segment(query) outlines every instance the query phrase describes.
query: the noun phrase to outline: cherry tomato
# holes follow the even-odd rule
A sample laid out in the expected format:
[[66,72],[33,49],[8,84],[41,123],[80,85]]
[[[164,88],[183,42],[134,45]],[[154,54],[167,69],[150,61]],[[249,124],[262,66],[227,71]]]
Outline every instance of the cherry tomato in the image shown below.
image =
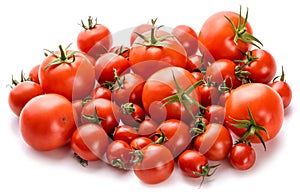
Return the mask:
[[78,156],[87,161],[96,161],[100,159],[104,154],[108,145],[108,137],[104,129],[100,126],[96,124],[88,123],[83,125],[82,125],[75,130],[72,136],[70,144],[72,149]]
[[101,124],[101,125],[107,133],[109,135],[113,132],[115,127],[119,126],[120,116],[119,107],[111,101],[103,98],[99,98],[89,101],[83,108],[81,114],[81,121],[83,124],[86,123],[92,123]]
[[195,54],[198,50],[198,41],[196,32],[190,26],[184,25],[179,25],[174,28],[173,27],[172,33],[178,40],[183,46],[185,49],[188,57],[189,56]]
[[99,24],[98,25],[97,20],[96,18],[94,22],[93,19],[90,15],[88,21],[88,25],[85,25],[83,21],[81,19],[81,24],[84,29],[78,34],[77,39],[77,45],[80,51],[82,51],[86,53],[96,59],[102,54],[109,50],[112,45],[112,36],[110,31],[105,25]]
[[39,84],[39,77],[38,73],[39,71],[40,65],[36,65],[30,70],[29,77],[33,82],[35,82]]
[[134,150],[136,150],[141,149],[151,143],[153,143],[153,141],[149,138],[141,136],[139,137],[138,137],[134,139],[130,142],[130,147]]
[[211,105],[210,105],[206,107],[204,115],[205,115],[205,117],[209,122],[210,123],[218,123],[223,125],[225,118],[225,108],[222,106],[215,104]]
[[225,159],[228,155],[232,146],[232,137],[228,129],[223,126],[223,125],[215,123],[211,123],[207,125],[204,133],[195,137],[194,141],[194,145],[195,149],[206,156],[209,160],[213,160],[216,161]]
[[[241,9],[239,14],[234,12],[228,11],[224,11],[216,13],[209,17],[204,23],[202,27],[198,36],[198,39],[207,52],[208,52],[213,56],[215,60],[222,59],[238,60],[243,58],[242,52],[246,52],[250,49],[252,45],[261,46],[261,42],[254,38],[252,34],[252,29],[248,21],[241,14]],[[248,16],[248,9],[246,14]]]
[[157,128],[159,124],[155,121],[149,118],[146,119],[140,123],[139,127],[138,128],[138,132],[139,136],[149,137],[153,135],[156,131]]
[[116,140],[122,140],[129,144],[130,144],[130,142],[134,139],[138,137],[138,133],[137,133],[136,129],[128,125],[120,125],[116,127],[113,134],[113,139]]
[[256,154],[253,148],[249,145],[245,143],[236,143],[232,148],[230,152],[229,159],[230,162],[233,167],[240,170],[247,170],[251,168],[255,163],[256,159]]
[[110,100],[112,99],[112,92],[107,88],[101,86],[97,86],[99,87],[94,88],[91,94],[90,94],[93,99],[100,98],[104,98]]
[[64,50],[59,44],[59,51],[55,52],[51,52],[45,59],[40,66],[39,73],[40,84],[46,93],[55,93],[63,95],[71,101],[76,99],[80,99],[86,97],[91,92],[94,87],[95,81],[95,73],[94,68],[92,64],[88,58],[82,53],[69,50]]
[[39,84],[36,83],[31,81],[21,81],[23,82],[19,82],[16,86],[13,87],[9,93],[8,98],[8,103],[12,111],[15,115],[19,117],[22,110],[28,101],[37,96],[44,94],[44,91]]
[[111,165],[117,168],[125,170],[128,170],[132,168],[132,159],[133,155],[132,154],[132,150],[128,143],[122,140],[114,140],[116,141],[112,141],[107,148],[106,153],[107,162]]
[[250,84],[245,84],[231,91],[231,94],[227,100],[225,106],[225,123],[228,129],[230,129],[233,133],[239,137],[243,137],[247,131],[248,135],[241,140],[248,140],[255,143],[262,142],[265,148],[264,142],[265,142],[273,138],[277,135],[281,128],[284,116],[284,112],[283,105],[281,98],[278,93],[269,86],[265,84],[259,83],[248,83]]
[[201,85],[198,88],[198,89],[201,101],[201,105],[203,105],[205,107],[210,105],[218,103],[217,102],[219,97],[219,93],[217,88],[213,85],[208,82]]
[[56,149],[67,144],[76,128],[77,118],[71,102],[63,96],[58,94],[45,94],[33,98],[26,104],[21,112],[19,120],[21,134],[25,142],[33,148],[37,150],[46,151]]
[[141,153],[137,152],[135,154],[140,156],[136,157],[139,158],[133,165],[134,173],[139,179],[145,183],[150,184],[156,184],[164,181],[170,177],[174,169],[174,161],[173,156],[169,149],[162,145],[158,144],[149,144],[141,149],[140,152]]
[[121,120],[124,124],[129,125],[134,127],[138,127],[143,120],[145,120],[145,113],[144,111],[139,105],[131,103],[126,103],[121,105]]

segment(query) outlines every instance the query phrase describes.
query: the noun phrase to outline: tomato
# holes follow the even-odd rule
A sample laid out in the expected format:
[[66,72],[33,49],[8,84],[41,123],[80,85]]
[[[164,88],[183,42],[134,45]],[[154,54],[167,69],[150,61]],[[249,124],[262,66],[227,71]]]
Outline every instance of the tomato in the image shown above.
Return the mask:
[[130,142],[134,139],[138,137],[138,133],[137,133],[136,129],[128,125],[120,125],[116,127],[113,134],[113,139],[116,140],[122,140],[129,144],[130,144]]
[[129,125],[134,127],[138,127],[143,120],[145,120],[145,113],[144,111],[139,105],[131,103],[126,103],[121,105],[121,120],[124,124]]
[[115,53],[106,53],[102,55],[96,60],[95,64],[95,68],[96,78],[100,84],[102,84],[106,82],[115,82],[115,74],[120,75],[123,73],[129,72],[130,65],[129,64],[128,60],[126,59],[122,56]]
[[77,39],[77,47],[78,47],[80,51],[84,52],[96,59],[102,54],[109,50],[112,45],[112,36],[110,31],[105,25],[99,24],[98,25],[97,20],[96,18],[94,23],[93,21],[93,17],[89,16],[88,21],[88,25],[87,27],[81,19],[81,23],[84,29],[78,34]]
[[276,62],[274,58],[268,51],[261,49],[255,49],[247,52],[245,57],[244,58],[244,62],[243,62],[239,65],[243,67],[240,69],[249,73],[250,74],[246,75],[246,79],[249,79],[248,82],[256,82],[268,84],[274,77],[277,71],[277,67]]
[[59,51],[55,52],[50,51],[50,53],[40,65],[39,74],[40,84],[46,93],[55,93],[63,95],[71,101],[76,99],[80,99],[86,97],[92,90],[94,86],[95,82],[95,73],[94,68],[87,56],[79,52],[68,50],[65,51],[59,44]]
[[130,147],[134,150],[136,150],[141,149],[151,143],[153,143],[153,141],[149,138],[141,136],[139,137],[138,137],[134,139],[130,142]]
[[120,46],[114,46],[110,48],[108,52],[112,52],[122,56],[126,59],[128,59],[129,56],[129,52],[130,48],[126,46],[122,46],[122,45]]
[[209,160],[213,160],[216,161],[225,159],[228,155],[232,146],[232,137],[228,129],[223,126],[223,125],[215,123],[211,123],[206,126],[204,133],[194,138],[194,145],[195,149],[206,156]]
[[219,93],[217,88],[212,84],[210,82],[206,82],[198,87],[198,89],[201,101],[201,105],[203,105],[205,107],[210,105],[218,103],[217,102],[219,97]]
[[45,94],[33,98],[26,104],[21,112],[19,120],[21,134],[25,142],[33,148],[37,150],[46,151],[55,149],[65,145],[68,143],[73,133],[76,128],[77,118],[71,102],[63,96],[58,94]]
[[107,148],[106,153],[107,162],[111,165],[117,168],[125,170],[128,170],[132,168],[132,160],[133,156],[132,154],[132,150],[128,143],[122,140],[114,140],[116,141],[112,141]]
[[38,72],[40,67],[39,63],[38,65],[36,65],[30,70],[29,77],[32,81],[38,83],[39,85],[39,79]]
[[157,143],[161,143],[169,149],[175,158],[182,152],[190,146],[192,139],[189,126],[183,122],[179,120],[174,119],[170,119],[161,123],[157,128],[155,135]]
[[110,100],[112,99],[112,92],[107,88],[101,86],[97,86],[99,87],[94,88],[91,94],[90,94],[93,99],[100,98],[104,98]]
[[119,107],[110,100],[109,100],[102,98],[98,98],[90,101],[83,107],[81,114],[81,120],[83,124],[86,123],[92,123],[101,124],[101,125],[107,133],[109,135],[113,132],[115,128],[119,125],[120,117]]
[[[250,84],[245,84],[231,91],[231,93],[225,104],[225,123],[228,129],[230,129],[235,134],[239,137],[244,137],[241,140],[248,140],[255,143],[259,142],[263,143],[265,148],[264,142],[269,140],[273,138],[277,135],[281,128],[284,116],[284,112],[283,105],[281,98],[278,93],[269,86],[265,84],[259,83],[248,83]],[[246,137],[243,136],[247,133]],[[249,120],[246,123],[245,120]]]
[[245,143],[236,143],[232,148],[230,152],[229,159],[230,162],[233,167],[240,170],[247,170],[251,168],[255,163],[256,159],[256,154],[253,148],[249,145]]
[[[273,79],[272,83],[269,84],[271,88],[273,88],[280,96],[282,100],[284,107],[285,108],[286,108],[290,105],[292,98],[292,90],[290,86],[286,81],[285,78],[285,74],[282,65],[282,71],[281,76],[277,76]],[[279,79],[279,80],[276,79],[280,78]]]
[[184,25],[179,25],[173,28],[171,33],[174,35],[183,46],[185,49],[188,57],[189,56],[195,54],[198,50],[198,41],[196,32],[190,26]]
[[155,72],[161,69],[166,67],[173,66],[185,68],[186,67],[187,59],[186,52],[183,46],[169,33],[165,31],[153,27],[150,32],[143,34],[144,39],[140,37],[136,39],[135,44],[131,48],[129,54],[129,59],[130,65],[134,73],[141,75],[145,80]]
[[156,184],[164,181],[170,177],[174,169],[174,161],[173,156],[169,149],[162,145],[158,144],[149,144],[141,149],[139,152],[135,152],[139,159],[133,164],[134,173],[139,179],[145,183],[150,184]]
[[206,78],[211,80],[213,82],[218,86],[224,83],[225,81],[226,86],[230,87],[231,88],[235,88],[241,85],[241,81],[235,76],[235,69],[236,65],[233,61],[226,59],[219,59],[214,62],[209,66],[208,67],[206,71]]
[[225,118],[225,108],[222,106],[215,104],[211,105],[210,105],[206,107],[204,115],[205,115],[205,117],[209,122],[210,123],[218,123],[223,125]]
[[140,107],[144,106],[142,104],[142,94],[145,81],[140,75],[130,72],[132,73],[127,73],[118,77],[117,75],[116,79],[115,84],[113,88],[112,97],[115,102],[120,106],[123,104],[130,102],[139,105]]
[[96,124],[88,123],[83,125],[82,125],[75,130],[72,136],[70,144],[72,149],[78,156],[87,161],[96,161],[100,159],[104,154],[108,145],[108,137],[104,129],[100,126]]
[[28,101],[37,96],[44,94],[44,92],[40,85],[34,82],[30,81],[21,81],[23,82],[19,82],[16,86],[12,87],[11,91],[9,92],[8,99],[8,103],[12,111],[15,115],[19,117],[22,110]]
[[130,46],[134,46],[133,45],[135,41],[138,37],[137,33],[142,34],[146,32],[150,31],[153,26],[154,25],[148,24],[141,24],[137,26],[132,30],[132,32],[130,36]]
[[[236,60],[244,58],[242,52],[246,52],[250,49],[253,44],[257,46],[262,45],[258,39],[254,38],[252,34],[252,30],[251,26],[247,20],[248,17],[245,18],[241,16],[241,9],[239,14],[234,12],[228,11],[224,11],[216,13],[211,16],[206,20],[202,26],[198,36],[198,39],[204,48],[206,52],[208,52],[213,56],[215,60],[222,59]],[[246,15],[248,16],[248,9]]]
[[182,68],[178,67],[168,67],[158,71],[151,76],[146,82],[144,86],[142,97],[143,104],[146,114],[150,116],[154,121],[160,122],[169,119],[175,119],[182,120],[187,122],[192,119],[199,110],[200,97],[199,94],[193,85],[197,82],[196,81],[192,74],[188,71]]
[[156,131],[157,128],[159,124],[155,121],[149,118],[146,118],[145,120],[141,122],[138,128],[138,132],[139,136],[149,137],[149,136],[153,135]]

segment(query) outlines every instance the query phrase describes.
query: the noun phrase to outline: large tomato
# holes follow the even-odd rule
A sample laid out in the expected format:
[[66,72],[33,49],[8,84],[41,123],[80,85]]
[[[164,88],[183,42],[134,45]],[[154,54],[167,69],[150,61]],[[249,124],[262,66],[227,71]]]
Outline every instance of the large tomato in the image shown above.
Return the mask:
[[46,151],[55,149],[65,145],[67,143],[68,143],[73,133],[76,128],[77,118],[73,107],[71,102],[67,99],[61,95],[57,94],[46,94],[35,97],[28,102],[24,107],[20,115],[19,121],[21,134],[25,142],[32,147],[37,150]]
[[173,35],[167,32],[157,28],[153,27],[150,32],[147,32],[142,35],[143,38],[139,37],[135,40],[134,44],[131,48],[129,54],[129,60],[132,70],[146,79],[155,72],[165,67],[171,66],[175,66],[185,68],[187,61],[187,57],[185,49]]
[[225,11],[219,12],[211,16],[206,20],[201,29],[198,36],[198,41],[199,39],[201,45],[200,50],[204,48],[213,56],[215,60],[220,59],[226,59],[235,60],[243,58],[242,52],[246,52],[250,49],[252,45],[257,45],[261,44],[260,41],[253,37],[252,33],[252,29],[247,19],[248,13],[248,9],[247,11],[246,18],[242,17],[241,10],[239,14],[234,12],[229,11]]
[[[269,86],[265,84],[259,83],[248,83],[250,84],[245,84],[231,91],[231,93],[225,104],[225,123],[228,128],[235,133],[238,137],[242,137],[242,140],[249,140],[252,142],[262,142],[265,147],[264,142],[269,140],[273,138],[277,135],[281,128],[283,121],[284,116],[284,112],[283,103],[278,93]],[[245,120],[249,120],[246,123]]]
[[86,97],[92,90],[94,86],[95,82],[95,73],[94,68],[89,58],[85,55],[79,52],[74,51],[70,50],[65,50],[59,45],[59,51],[55,52],[51,52],[44,60],[40,66],[39,73],[39,78],[40,84],[46,93],[55,93],[63,95],[71,101],[73,99],[78,99]]
[[84,29],[78,34],[77,41],[77,45],[80,51],[82,51],[88,54],[96,59],[102,54],[109,50],[112,45],[112,36],[110,31],[105,25],[99,24],[98,25],[97,20],[96,18],[94,23],[92,16],[91,18],[91,15],[88,19],[88,25],[85,25],[83,21],[81,21],[82,26]]
[[[162,121],[166,119],[176,119],[185,121],[189,121],[193,117],[191,114],[195,115],[199,110],[199,106],[196,104],[200,102],[200,96],[198,90],[194,88],[188,92],[186,92],[187,89],[192,87],[196,82],[196,81],[192,74],[188,71],[182,68],[178,67],[167,67],[153,74],[146,82],[144,86],[142,97],[143,104],[146,112],[151,118],[157,121]],[[164,99],[171,96],[176,97],[173,99]]]

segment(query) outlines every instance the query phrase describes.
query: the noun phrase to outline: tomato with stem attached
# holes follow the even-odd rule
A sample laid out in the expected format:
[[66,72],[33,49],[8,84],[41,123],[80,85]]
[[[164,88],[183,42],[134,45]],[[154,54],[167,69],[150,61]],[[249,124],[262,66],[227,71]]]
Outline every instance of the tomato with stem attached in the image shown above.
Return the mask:
[[232,166],[237,169],[242,170],[247,170],[251,168],[255,163],[256,159],[256,155],[255,151],[249,143],[239,142],[234,145],[233,146],[230,152],[229,156],[229,160]]

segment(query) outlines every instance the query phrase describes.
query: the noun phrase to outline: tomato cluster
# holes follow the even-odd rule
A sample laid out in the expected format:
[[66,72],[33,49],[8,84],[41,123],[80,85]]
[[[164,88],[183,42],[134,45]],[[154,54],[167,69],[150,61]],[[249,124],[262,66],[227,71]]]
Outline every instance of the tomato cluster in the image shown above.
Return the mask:
[[261,48],[263,43],[253,36],[251,27],[248,21],[248,9],[245,18],[241,13],[225,11],[214,14],[206,20],[198,34],[188,25],[179,25],[170,30],[156,24],[157,20],[151,20],[151,24],[142,24],[135,27],[129,37],[130,45],[113,45],[112,35],[108,28],[89,17],[87,26],[82,20],[83,30],[78,34],[77,41],[78,51],[60,46],[56,51],[46,50],[46,58],[39,64],[31,69],[28,80],[22,75],[21,82],[13,80],[14,84],[8,98],[11,109],[19,118],[21,135],[25,142],[36,150],[45,151],[56,149],[68,144],[83,166],[89,162],[101,160],[114,167],[124,170],[132,169],[137,177],[144,182],[150,184],[160,183],[169,177],[177,165],[184,175],[196,178],[211,176],[219,165],[210,165],[211,161],[229,161],[235,169],[246,170],[254,166],[256,155],[251,143],[261,143],[266,151],[266,143],[277,135],[281,128],[284,117],[284,109],[289,106],[292,96],[291,89],[285,80],[283,69],[281,76],[276,77],[277,67],[274,57],[267,51]]

